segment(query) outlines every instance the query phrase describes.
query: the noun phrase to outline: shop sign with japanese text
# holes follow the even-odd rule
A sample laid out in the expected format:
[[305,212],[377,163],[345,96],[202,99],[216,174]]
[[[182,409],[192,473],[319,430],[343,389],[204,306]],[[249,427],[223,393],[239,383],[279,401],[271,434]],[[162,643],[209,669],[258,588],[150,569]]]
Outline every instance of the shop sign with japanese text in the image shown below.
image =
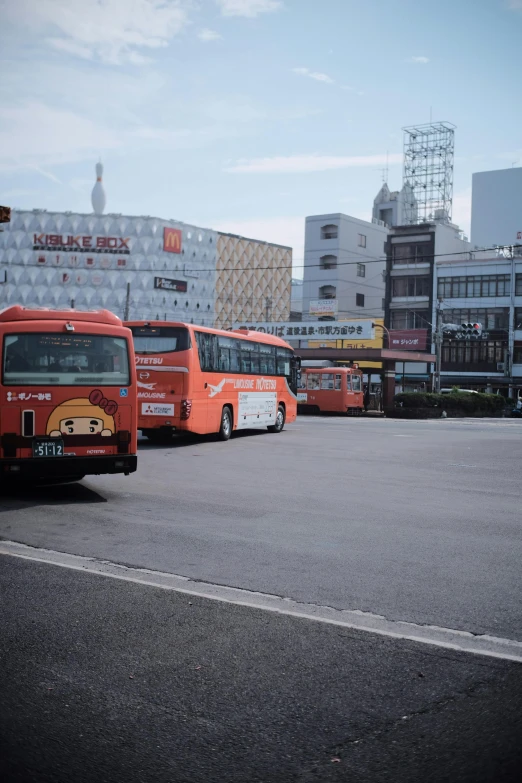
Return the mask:
[[232,328],[237,329],[242,328],[278,336],[290,341],[301,340],[333,339],[350,337],[361,340],[373,340],[375,335],[371,320],[359,320],[357,321],[325,321],[272,323],[268,322],[246,323],[237,324]]
[[402,350],[411,350],[424,351],[427,347],[427,330],[390,330],[390,348]]
[[320,299],[316,300],[310,300],[309,305],[309,314],[322,316],[325,315],[336,315],[338,311],[338,300],[334,299]]

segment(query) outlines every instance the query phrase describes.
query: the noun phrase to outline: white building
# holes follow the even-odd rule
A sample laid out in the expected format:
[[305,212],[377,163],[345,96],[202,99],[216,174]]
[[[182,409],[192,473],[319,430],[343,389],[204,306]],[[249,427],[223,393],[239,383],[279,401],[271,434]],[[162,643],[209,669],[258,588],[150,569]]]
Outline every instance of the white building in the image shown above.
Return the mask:
[[507,169],[474,173],[472,179],[472,198],[471,241],[473,246],[479,248],[491,248],[497,245],[509,245],[522,242],[522,167],[515,167]]
[[152,217],[132,217],[115,214],[106,215],[50,212],[36,208],[31,211],[13,210],[11,222],[4,225],[0,238],[0,265],[6,281],[0,288],[2,306],[14,304],[51,308],[72,307],[79,309],[107,308],[119,316],[140,319],[180,320],[213,326],[215,315],[216,262],[218,233],[212,230]]
[[440,259],[436,265],[436,291],[442,305],[442,321],[447,324],[477,323],[482,325],[482,332],[477,339],[466,339],[458,333],[450,332],[444,335],[441,368],[441,385],[448,387],[455,385],[478,390],[501,391],[512,396],[522,395],[522,258],[491,257],[482,259],[462,258],[455,260]]
[[384,252],[388,229],[380,222],[368,222],[339,213],[332,213],[307,217],[305,227],[304,273],[303,292],[303,319],[308,320],[321,317],[321,313],[342,319],[357,318],[363,319],[382,317],[384,308],[384,282],[383,273],[386,267]]
[[388,227],[403,225],[406,223],[406,216],[411,214],[416,215],[416,203],[411,186],[406,183],[400,191],[390,191],[387,183],[383,183],[382,187],[374,201],[372,213],[372,219],[378,222],[381,221]]

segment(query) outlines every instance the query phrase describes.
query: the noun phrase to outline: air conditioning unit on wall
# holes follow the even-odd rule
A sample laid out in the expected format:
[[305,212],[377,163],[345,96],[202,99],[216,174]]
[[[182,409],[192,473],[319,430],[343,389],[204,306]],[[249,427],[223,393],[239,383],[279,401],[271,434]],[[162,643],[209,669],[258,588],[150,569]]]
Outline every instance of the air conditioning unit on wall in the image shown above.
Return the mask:
[[498,362],[497,365],[497,372],[504,372],[505,368],[505,363],[503,362]]

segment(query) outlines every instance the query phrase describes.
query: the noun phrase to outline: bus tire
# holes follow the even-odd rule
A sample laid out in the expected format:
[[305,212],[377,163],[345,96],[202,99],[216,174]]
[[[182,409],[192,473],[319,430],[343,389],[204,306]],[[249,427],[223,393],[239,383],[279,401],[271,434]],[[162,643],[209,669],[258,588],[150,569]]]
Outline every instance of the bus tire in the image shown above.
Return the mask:
[[229,440],[231,436],[233,427],[232,412],[229,406],[224,406],[222,412],[220,428],[218,434],[218,438],[223,441]]
[[286,415],[285,408],[282,404],[279,404],[276,419],[276,423],[267,427],[268,431],[278,433],[282,431],[284,427]]

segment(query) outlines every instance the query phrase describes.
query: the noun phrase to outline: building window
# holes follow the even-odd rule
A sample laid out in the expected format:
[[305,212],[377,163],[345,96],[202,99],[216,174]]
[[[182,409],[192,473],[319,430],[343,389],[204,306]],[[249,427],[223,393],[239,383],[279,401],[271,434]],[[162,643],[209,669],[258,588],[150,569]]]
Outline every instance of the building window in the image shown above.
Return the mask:
[[320,268],[326,270],[333,269],[337,267],[337,256],[333,255],[325,255],[320,257]]
[[468,371],[482,371],[487,370],[497,372],[497,364],[504,361],[507,348],[507,342],[499,340],[495,341],[485,341],[481,340],[473,341],[452,341],[444,341],[442,349],[442,367],[448,369],[454,367],[465,366]]
[[428,329],[430,326],[428,318],[429,314],[428,310],[418,312],[418,311],[407,309],[409,310],[390,310],[390,328],[399,330],[410,329]]
[[[438,297],[443,298],[454,298],[495,297],[508,296],[510,293],[510,275],[506,274],[495,274],[491,275],[460,276],[448,277],[442,277],[438,279],[437,290]],[[522,294],[522,275],[520,275],[521,279],[521,296]]]
[[364,307],[365,305],[365,298],[364,294],[356,293],[356,306],[359,307]]
[[430,276],[407,276],[403,277],[392,278],[392,297],[429,297],[430,291]]
[[336,287],[332,285],[324,285],[319,288],[319,299],[336,299]]
[[460,308],[458,309],[444,309],[442,312],[442,318],[444,323],[460,324],[465,323],[478,323],[482,324],[483,330],[491,331],[498,330],[507,331],[509,328],[509,308],[491,308],[477,309]]
[[520,296],[522,296],[522,274],[516,274],[515,287],[515,295]]
[[417,264],[430,262],[430,256],[428,252],[429,244],[430,243],[412,244],[403,243],[405,244],[392,244],[392,261],[393,265]]
[[334,224],[329,224],[321,227],[321,239],[334,239],[338,238],[338,226]]
[[357,263],[357,276],[361,277],[365,277],[365,264],[363,263]]
[[522,330],[522,308],[515,308],[514,315],[514,329],[517,330]]
[[360,234],[358,234],[358,246],[364,248],[366,248],[366,239],[367,239],[366,235]]
[[513,363],[519,365],[517,364],[522,364],[522,346],[516,346],[514,347],[513,356]]

